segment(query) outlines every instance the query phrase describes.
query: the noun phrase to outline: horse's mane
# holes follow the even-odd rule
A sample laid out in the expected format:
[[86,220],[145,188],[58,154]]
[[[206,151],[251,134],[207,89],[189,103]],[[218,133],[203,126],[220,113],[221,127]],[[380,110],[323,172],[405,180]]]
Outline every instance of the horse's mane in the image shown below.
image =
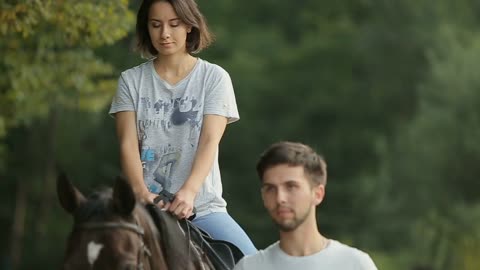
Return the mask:
[[169,268],[180,269],[190,269],[189,261],[194,265],[200,265],[202,264],[200,256],[191,244],[189,237],[181,228],[176,218],[171,214],[165,211],[163,211],[154,205],[147,205],[146,208],[158,229],[163,242],[162,248],[166,258]]

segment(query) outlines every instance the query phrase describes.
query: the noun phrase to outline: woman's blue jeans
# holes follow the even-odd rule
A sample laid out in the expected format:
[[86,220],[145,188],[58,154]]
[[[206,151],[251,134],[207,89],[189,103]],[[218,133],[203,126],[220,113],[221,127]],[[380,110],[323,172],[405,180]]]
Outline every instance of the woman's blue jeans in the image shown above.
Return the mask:
[[212,238],[227,241],[234,244],[236,246],[246,255],[255,254],[257,250],[252,242],[248,236],[245,232],[233,218],[226,212],[215,212],[206,215],[195,218],[192,222],[197,226],[208,233]]

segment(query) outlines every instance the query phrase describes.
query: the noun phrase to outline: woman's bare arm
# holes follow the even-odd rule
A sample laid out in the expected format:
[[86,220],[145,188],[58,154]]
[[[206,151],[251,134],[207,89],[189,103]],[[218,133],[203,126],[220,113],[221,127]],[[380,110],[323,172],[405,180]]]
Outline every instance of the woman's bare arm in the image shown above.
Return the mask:
[[190,175],[181,188],[177,193],[173,202],[169,207],[169,210],[173,212],[177,217],[182,218],[190,216],[192,212],[194,200],[201,187],[209,173],[213,165],[214,159],[221,139],[224,133],[227,123],[227,117],[216,115],[205,115],[203,121],[201,133],[197,150]]
[[123,172],[133,189],[137,197],[142,200],[146,200],[152,202],[155,195],[150,193],[146,187],[144,181],[142,163],[141,163],[136,126],[136,114],[132,111],[123,111],[115,114],[116,122],[116,129],[120,147],[120,159]]

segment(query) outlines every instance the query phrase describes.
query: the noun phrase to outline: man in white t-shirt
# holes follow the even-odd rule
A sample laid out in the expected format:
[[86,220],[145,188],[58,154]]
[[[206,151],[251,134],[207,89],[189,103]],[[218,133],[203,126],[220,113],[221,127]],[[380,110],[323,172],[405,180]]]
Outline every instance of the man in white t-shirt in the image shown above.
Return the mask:
[[286,142],[279,142],[269,147],[262,155],[257,165],[257,172],[262,182],[261,192],[264,205],[279,228],[280,240],[255,254],[245,257],[235,266],[234,270],[253,269],[270,270],[285,270],[289,269],[302,270],[317,270],[321,269],[336,270],[378,270],[368,254],[362,251],[325,237],[318,230],[316,218],[316,207],[324,200],[327,175],[326,163],[323,158],[308,146],[300,143]]

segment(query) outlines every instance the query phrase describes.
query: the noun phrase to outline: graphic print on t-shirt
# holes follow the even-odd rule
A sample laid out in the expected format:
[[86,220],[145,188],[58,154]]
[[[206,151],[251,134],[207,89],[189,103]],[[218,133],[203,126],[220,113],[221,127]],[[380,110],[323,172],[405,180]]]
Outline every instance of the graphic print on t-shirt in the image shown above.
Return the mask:
[[141,98],[141,106],[145,114],[141,114],[147,119],[137,119],[141,153],[141,160],[143,165],[145,181],[151,192],[159,192],[163,189],[171,191],[172,183],[174,176],[176,170],[182,157],[182,152],[186,151],[190,152],[195,150],[198,141],[201,125],[202,115],[200,112],[202,106],[196,99],[189,96],[182,96],[184,97],[167,100],[160,99],[152,103],[147,96]]

